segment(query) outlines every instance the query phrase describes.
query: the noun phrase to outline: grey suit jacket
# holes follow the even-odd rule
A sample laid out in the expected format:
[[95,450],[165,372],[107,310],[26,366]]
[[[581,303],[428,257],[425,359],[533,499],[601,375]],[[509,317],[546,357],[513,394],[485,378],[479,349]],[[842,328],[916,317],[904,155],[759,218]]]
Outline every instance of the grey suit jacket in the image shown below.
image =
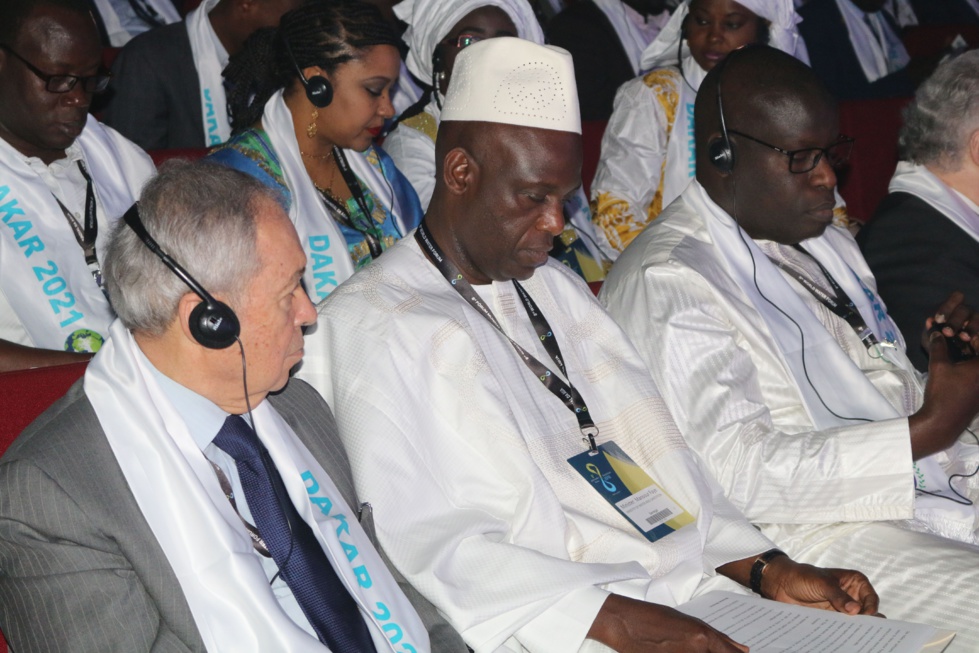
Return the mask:
[[207,146],[205,131],[203,125],[199,82],[185,22],[180,22],[153,29],[134,38],[120,51],[112,67],[113,76],[103,117],[103,121],[146,150],[173,148],[202,148]]
[[[0,461],[0,626],[15,653],[32,651],[97,652],[171,652],[204,651],[204,645],[176,577],[137,504],[79,380],[68,393],[25,430]],[[302,381],[292,380],[283,392],[269,400],[329,474],[350,507],[358,506],[348,463],[330,410],[319,394]],[[438,616],[436,610],[395,573],[397,579],[431,631],[433,651],[466,652],[462,639]],[[366,523],[370,537],[374,529]]]

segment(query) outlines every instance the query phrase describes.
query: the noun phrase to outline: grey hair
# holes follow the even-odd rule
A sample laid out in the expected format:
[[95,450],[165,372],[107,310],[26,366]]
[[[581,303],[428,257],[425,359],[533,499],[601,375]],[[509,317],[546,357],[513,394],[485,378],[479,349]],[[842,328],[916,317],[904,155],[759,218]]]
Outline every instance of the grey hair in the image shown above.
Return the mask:
[[[139,215],[148,232],[165,252],[184,268],[209,292],[235,308],[259,268],[256,243],[258,209],[264,198],[283,206],[281,195],[244,173],[209,162],[172,161],[162,166],[158,175],[144,187],[139,203]],[[149,249],[123,220],[118,219],[103,257],[103,275],[112,306],[127,329],[160,336],[175,319],[179,301],[190,289]]]
[[973,50],[965,53],[938,67],[932,76],[919,87],[915,98],[905,111],[905,123],[901,133],[899,143],[903,159],[922,165],[932,165],[947,173],[960,169],[964,150],[967,146],[969,134],[979,128],[979,51]]

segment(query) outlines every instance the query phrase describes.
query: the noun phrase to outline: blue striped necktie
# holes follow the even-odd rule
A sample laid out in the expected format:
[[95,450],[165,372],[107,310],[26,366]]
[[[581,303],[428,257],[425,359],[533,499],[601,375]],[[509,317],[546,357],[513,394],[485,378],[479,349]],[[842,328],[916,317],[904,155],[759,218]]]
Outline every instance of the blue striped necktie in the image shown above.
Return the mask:
[[373,653],[375,649],[370,633],[357,605],[337,574],[308,524],[304,521],[290,500],[281,478],[267,450],[261,443],[253,429],[238,415],[230,415],[212,442],[234,459],[248,506],[256,526],[280,572],[321,642],[327,645],[333,653]]

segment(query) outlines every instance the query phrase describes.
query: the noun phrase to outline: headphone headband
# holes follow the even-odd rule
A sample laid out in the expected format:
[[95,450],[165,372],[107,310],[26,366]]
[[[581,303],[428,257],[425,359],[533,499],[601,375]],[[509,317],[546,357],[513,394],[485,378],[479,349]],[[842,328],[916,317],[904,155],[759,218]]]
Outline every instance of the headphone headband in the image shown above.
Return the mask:
[[192,310],[189,322],[189,330],[197,342],[206,348],[221,349],[231,346],[240,335],[240,323],[234,311],[226,304],[217,300],[188,272],[163,250],[147,230],[139,215],[139,203],[137,202],[124,214],[123,219],[145,246],[155,255],[203,301]]

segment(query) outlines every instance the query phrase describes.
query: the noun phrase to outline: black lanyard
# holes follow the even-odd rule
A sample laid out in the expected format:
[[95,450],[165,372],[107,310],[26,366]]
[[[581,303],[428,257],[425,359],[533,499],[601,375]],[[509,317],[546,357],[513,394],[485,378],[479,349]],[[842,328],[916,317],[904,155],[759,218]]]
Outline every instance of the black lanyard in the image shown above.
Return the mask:
[[86,263],[100,288],[102,284],[101,274],[97,259],[96,244],[98,232],[96,200],[92,180],[81,160],[76,163],[86,183],[85,214],[84,224],[80,224],[72,213],[57,196],[54,196],[72,230],[77,242],[83,251]]
[[[358,205],[369,226],[375,224],[360,183],[353,172],[342,150],[338,147],[333,146],[333,155],[345,184]],[[346,226],[355,230],[364,236],[372,259],[376,259],[381,255],[382,251],[380,239],[370,231],[370,227],[356,224],[345,206],[338,202],[324,191],[321,195],[327,205],[338,217],[339,221]]]
[[528,293],[516,280],[512,281],[533,326],[545,349],[567,381],[563,380],[505,333],[494,314],[459,271],[446,257],[422,221],[415,233],[416,240],[443,276],[462,297],[491,323],[509,342],[528,368],[532,371],[540,382],[570,410],[575,414],[581,432],[591,451],[597,451],[596,438],[598,430],[581,395],[571,384],[558,343],[548,322]]
[[794,248],[812,260],[819,268],[830,285],[834,295],[830,295],[798,270],[770,257],[771,261],[801,284],[813,297],[836,315],[846,321],[857,334],[868,350],[879,343],[874,333],[867,325],[859,311],[850,297],[820,262],[807,251],[797,244]]

